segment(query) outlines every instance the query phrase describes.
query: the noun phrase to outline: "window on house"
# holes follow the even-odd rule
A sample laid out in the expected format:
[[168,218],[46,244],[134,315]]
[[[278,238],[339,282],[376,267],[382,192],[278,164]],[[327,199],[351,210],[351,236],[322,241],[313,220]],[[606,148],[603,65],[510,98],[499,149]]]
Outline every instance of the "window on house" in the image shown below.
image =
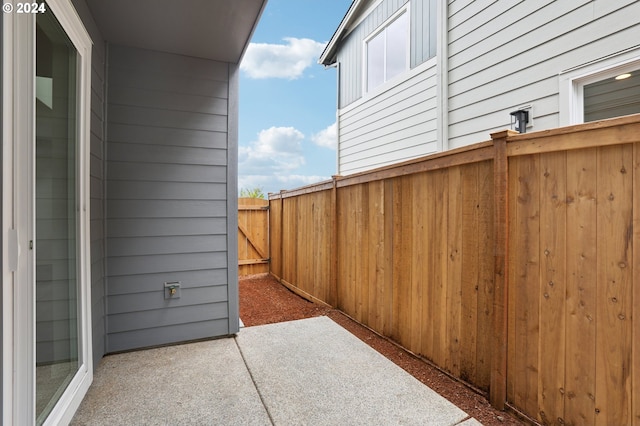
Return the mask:
[[389,21],[376,33],[365,41],[366,63],[366,88],[367,92],[402,73],[408,69],[409,44],[408,39],[409,33],[408,29],[409,25],[409,17],[406,8],[400,14],[395,16]]
[[640,68],[631,70],[620,70],[615,72],[616,75],[609,75],[601,80],[583,86],[583,98],[584,122],[594,121],[626,115],[640,113]]

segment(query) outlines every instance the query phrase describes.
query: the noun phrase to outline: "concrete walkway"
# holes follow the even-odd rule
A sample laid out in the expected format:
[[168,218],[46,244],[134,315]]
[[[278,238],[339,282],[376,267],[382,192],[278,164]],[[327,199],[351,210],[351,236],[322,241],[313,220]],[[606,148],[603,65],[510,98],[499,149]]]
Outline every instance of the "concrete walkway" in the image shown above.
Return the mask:
[[235,337],[121,354],[105,357],[96,372],[93,384],[73,420],[72,425],[385,425],[479,425],[477,421],[401,369],[327,317],[317,318],[245,328]]

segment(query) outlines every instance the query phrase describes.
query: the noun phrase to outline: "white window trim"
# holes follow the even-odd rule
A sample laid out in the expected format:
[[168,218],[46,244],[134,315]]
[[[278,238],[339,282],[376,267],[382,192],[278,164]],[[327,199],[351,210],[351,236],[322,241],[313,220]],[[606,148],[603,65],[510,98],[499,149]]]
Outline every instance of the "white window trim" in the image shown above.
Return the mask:
[[636,47],[614,55],[568,70],[561,72],[559,76],[559,91],[560,107],[559,116],[560,126],[565,126],[584,123],[584,86],[609,78],[614,77],[628,71],[640,69],[640,48]]
[[[363,97],[374,95],[380,92],[386,91],[390,87],[396,84],[397,80],[404,78],[410,69],[411,59],[411,27],[410,4],[408,1],[406,4],[393,14],[379,26],[369,35],[363,40],[362,51],[363,58],[362,77],[362,89]],[[405,69],[403,72],[389,80],[386,80],[381,84],[370,90],[367,89],[368,83],[368,67],[367,46],[368,42],[384,31],[387,27],[405,13],[407,13],[408,23],[406,30],[407,36],[406,46],[407,50]],[[385,54],[385,62],[386,60],[386,52]]]
[[[3,207],[2,212],[3,238],[9,228],[16,237],[16,245],[7,245],[3,239],[3,262],[17,251],[14,271],[3,271],[3,384],[3,424],[35,424],[35,265],[33,253],[28,247],[35,234],[34,200],[35,171],[33,161],[35,143],[35,14],[4,14],[3,31],[3,133]],[[65,392],[45,421],[45,425],[68,424],[93,380],[91,324],[89,205],[90,195],[89,161],[90,151],[91,40],[71,2],[63,0],[47,0],[47,7],[52,10],[78,52],[78,164],[79,203],[77,207],[80,269],[79,267],[81,310],[78,315],[82,319],[78,337],[81,360],[78,371]],[[17,0],[4,1],[15,7]]]

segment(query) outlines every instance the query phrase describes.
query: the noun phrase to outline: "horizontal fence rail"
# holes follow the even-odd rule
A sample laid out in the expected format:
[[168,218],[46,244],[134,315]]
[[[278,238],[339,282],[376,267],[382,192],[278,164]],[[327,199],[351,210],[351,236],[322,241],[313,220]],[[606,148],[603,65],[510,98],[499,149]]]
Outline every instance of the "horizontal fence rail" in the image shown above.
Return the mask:
[[331,305],[489,395],[492,404],[499,408],[509,407],[543,424],[640,424],[640,114],[616,119],[522,135],[509,131],[493,134],[491,141],[290,191],[269,195],[271,272],[288,287],[310,299]]

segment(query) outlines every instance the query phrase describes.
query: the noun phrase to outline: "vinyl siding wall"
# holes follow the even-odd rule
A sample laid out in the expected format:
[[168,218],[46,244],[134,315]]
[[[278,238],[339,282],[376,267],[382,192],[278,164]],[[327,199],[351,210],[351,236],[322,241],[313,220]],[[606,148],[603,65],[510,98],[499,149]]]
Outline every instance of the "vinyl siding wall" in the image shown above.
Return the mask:
[[627,0],[581,0],[570,2],[545,0],[538,2],[523,1],[518,3],[486,0],[470,2],[463,0],[449,1],[448,62],[449,143],[451,149],[487,139],[488,133],[511,126],[509,112],[521,106],[532,104],[534,126],[530,131],[549,129],[560,126],[559,72],[597,60],[638,45],[640,38],[640,28],[635,17],[640,16],[640,2]]
[[431,61],[411,78],[391,89],[363,102],[357,102],[348,108],[339,111],[339,127],[340,141],[339,172],[344,175],[409,159],[435,152],[438,148],[436,131],[437,127],[436,61]]
[[[436,54],[436,0],[383,0],[360,22],[350,32],[343,41],[337,59],[339,63],[339,106],[338,116],[340,141],[339,174],[347,174],[423,155],[436,150],[435,120],[436,94],[435,65],[434,61],[426,62]],[[386,83],[370,93],[363,94],[363,42],[397,11],[409,2],[410,24],[410,72]],[[363,5],[363,9],[371,8],[377,3],[373,1]]]
[[[226,334],[230,334],[229,303],[233,306],[234,289],[228,287],[227,217],[228,111],[230,64],[132,48],[110,45],[108,53],[107,204],[107,352],[111,352]],[[164,282],[181,281],[180,299],[164,300]]]

